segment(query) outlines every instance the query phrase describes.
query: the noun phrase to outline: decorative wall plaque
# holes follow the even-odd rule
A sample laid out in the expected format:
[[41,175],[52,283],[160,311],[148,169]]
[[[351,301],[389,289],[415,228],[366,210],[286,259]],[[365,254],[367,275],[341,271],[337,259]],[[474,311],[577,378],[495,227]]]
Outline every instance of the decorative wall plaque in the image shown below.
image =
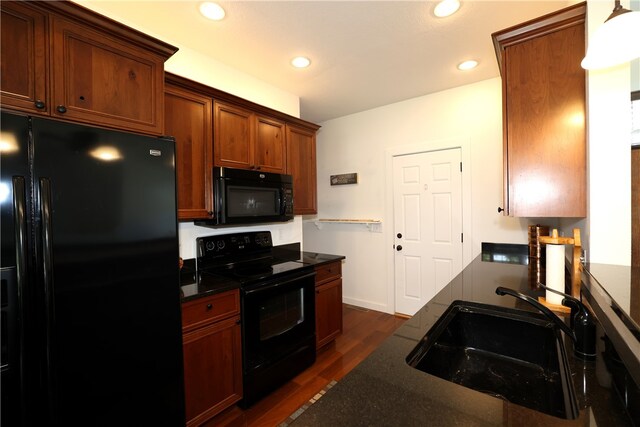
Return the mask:
[[357,173],[346,173],[348,174],[331,175],[330,178],[330,182],[331,186],[336,185],[357,184],[358,180],[357,179]]

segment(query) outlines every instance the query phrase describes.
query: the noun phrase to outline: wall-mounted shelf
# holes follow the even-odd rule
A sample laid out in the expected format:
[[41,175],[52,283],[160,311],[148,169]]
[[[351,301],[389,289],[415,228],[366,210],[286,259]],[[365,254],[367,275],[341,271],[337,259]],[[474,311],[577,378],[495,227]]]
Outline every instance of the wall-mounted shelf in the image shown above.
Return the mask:
[[375,232],[381,232],[382,221],[378,220],[368,219],[318,219],[312,221],[320,231],[325,224],[344,224],[363,225],[367,227],[370,231]]

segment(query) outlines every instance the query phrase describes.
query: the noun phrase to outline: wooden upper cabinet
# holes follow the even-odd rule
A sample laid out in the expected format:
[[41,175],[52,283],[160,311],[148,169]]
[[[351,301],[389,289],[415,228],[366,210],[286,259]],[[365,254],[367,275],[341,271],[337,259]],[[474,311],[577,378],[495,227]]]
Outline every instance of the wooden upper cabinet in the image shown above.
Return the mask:
[[212,120],[212,99],[198,93],[167,83],[165,90],[165,134],[175,137],[176,157],[176,169],[178,208],[178,220],[197,219],[208,219],[212,217],[213,208],[212,191],[212,167],[213,163],[212,154],[213,141]]
[[249,169],[252,165],[252,138],[253,128],[252,124],[253,116],[252,112],[235,106],[215,101],[214,104],[214,162],[216,166],[221,166],[245,169]]
[[52,82],[52,115],[87,122],[96,122],[100,124],[129,130],[161,134],[163,127],[163,104],[162,93],[164,74],[164,57],[141,50],[105,36],[103,33],[86,28],[81,25],[57,17],[53,19]]
[[504,206],[507,215],[519,217],[586,217],[586,77],[580,63],[585,54],[585,21],[586,5],[582,3],[505,30],[493,34],[494,44],[500,65],[503,83]]
[[316,158],[316,135],[315,131],[291,125],[286,125],[287,133],[286,139],[287,143],[287,174],[293,175],[294,207],[294,214],[317,214]]
[[48,112],[47,82],[48,78],[47,52],[48,40],[46,14],[38,10],[28,7],[21,3],[2,1],[1,6],[1,47],[0,51],[1,65],[0,76],[1,102],[3,106],[26,112]]
[[286,156],[285,133],[285,126],[284,122],[256,114],[253,111],[234,105],[217,101],[214,104],[214,157],[216,166],[257,170],[276,173],[284,173]]
[[254,164],[256,169],[263,171],[277,173],[285,173],[286,169],[285,164],[286,158],[285,123],[283,122],[260,116],[256,116],[256,129],[254,149]]
[[2,105],[7,108],[52,116],[72,121],[136,132],[159,135],[163,133],[164,61],[175,52],[176,48],[70,2],[4,2],[0,4],[2,11]]

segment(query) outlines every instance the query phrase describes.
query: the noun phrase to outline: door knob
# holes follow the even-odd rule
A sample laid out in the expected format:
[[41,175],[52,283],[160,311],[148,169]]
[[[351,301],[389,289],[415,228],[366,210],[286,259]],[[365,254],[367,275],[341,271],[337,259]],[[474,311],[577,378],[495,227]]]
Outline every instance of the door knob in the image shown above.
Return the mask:
[[397,245],[396,249],[397,251],[401,251],[402,250],[402,246],[401,245]]

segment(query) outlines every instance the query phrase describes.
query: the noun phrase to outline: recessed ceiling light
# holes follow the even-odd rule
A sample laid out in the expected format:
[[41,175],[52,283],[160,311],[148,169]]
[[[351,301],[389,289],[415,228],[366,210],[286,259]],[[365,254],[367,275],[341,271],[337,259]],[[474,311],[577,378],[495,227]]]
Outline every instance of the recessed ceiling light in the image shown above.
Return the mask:
[[457,66],[458,69],[463,71],[470,70],[478,66],[478,61],[472,60],[468,60],[461,63]]
[[457,11],[460,7],[460,0],[443,0],[437,4],[434,9],[434,15],[437,17],[446,17],[451,15]]
[[222,20],[225,16],[225,12],[223,8],[219,4],[212,2],[202,2],[199,8],[202,15],[209,19],[217,21]]
[[309,58],[301,56],[299,56],[292,59],[291,62],[292,65],[297,68],[305,68],[309,66],[311,62]]

